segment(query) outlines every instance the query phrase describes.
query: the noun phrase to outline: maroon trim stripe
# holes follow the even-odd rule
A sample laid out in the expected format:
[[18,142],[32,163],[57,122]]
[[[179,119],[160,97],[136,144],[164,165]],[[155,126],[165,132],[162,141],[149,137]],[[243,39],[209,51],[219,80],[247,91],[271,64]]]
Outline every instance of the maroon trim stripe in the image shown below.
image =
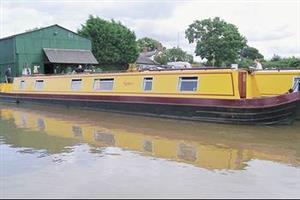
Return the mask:
[[71,95],[49,94],[29,94],[21,93],[16,94],[0,93],[0,97],[20,98],[37,99],[59,100],[80,101],[103,102],[109,102],[130,103],[153,104],[179,105],[191,106],[214,107],[221,107],[244,108],[260,108],[277,106],[297,101],[300,101],[300,92],[296,92],[298,93],[293,93],[281,95],[274,97],[269,97],[253,99],[240,99],[236,100],[222,99],[211,99],[189,98],[163,97],[132,96],[102,95]]
[[239,72],[238,77],[238,88],[239,90],[240,98],[246,98],[246,89],[247,85],[246,87],[247,76],[247,72]]

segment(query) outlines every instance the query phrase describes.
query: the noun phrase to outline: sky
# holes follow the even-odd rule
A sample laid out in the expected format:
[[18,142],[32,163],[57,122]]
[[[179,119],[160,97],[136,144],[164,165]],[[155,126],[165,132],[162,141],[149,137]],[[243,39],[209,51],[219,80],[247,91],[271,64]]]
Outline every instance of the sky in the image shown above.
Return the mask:
[[[187,0],[89,0],[0,0],[0,38],[23,32],[29,29],[57,24],[76,32],[81,26],[88,19],[89,15],[94,15],[107,20],[114,19],[119,21],[130,29],[135,32],[137,38],[150,37],[159,41],[168,48],[179,46],[190,54],[194,54],[195,44],[189,44],[184,33],[188,26],[196,20],[218,17],[237,26],[241,34],[246,37],[248,41],[248,45],[257,48],[268,60],[275,54],[284,57],[295,56],[300,58],[300,0]],[[194,60],[201,60],[198,56]]]

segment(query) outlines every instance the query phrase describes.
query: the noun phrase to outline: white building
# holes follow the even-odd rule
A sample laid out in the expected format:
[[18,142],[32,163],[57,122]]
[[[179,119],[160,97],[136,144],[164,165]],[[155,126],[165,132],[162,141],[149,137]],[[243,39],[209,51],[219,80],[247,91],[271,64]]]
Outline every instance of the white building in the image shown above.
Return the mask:
[[191,64],[187,62],[179,61],[177,62],[168,62],[167,65],[171,66],[173,68],[180,68],[178,69],[185,68],[192,68]]

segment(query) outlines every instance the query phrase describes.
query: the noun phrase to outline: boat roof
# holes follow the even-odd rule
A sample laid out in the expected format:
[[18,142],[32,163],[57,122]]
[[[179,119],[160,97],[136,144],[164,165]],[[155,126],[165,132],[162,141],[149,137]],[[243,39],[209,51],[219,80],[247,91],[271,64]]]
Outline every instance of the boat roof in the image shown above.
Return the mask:
[[152,74],[193,74],[203,72],[201,73],[212,72],[218,72],[216,73],[224,72],[228,72],[237,71],[229,68],[189,68],[187,69],[172,69],[152,70],[132,71],[112,71],[92,72],[75,73],[65,74],[53,74],[47,75],[47,74],[27,75],[20,77],[23,78],[28,78],[33,77],[31,78],[36,78],[41,77],[39,78],[52,77],[63,77],[61,76],[70,77],[78,77],[99,76],[103,75],[107,76],[124,75],[126,74],[135,75],[145,74],[143,75]]
[[[198,73],[212,73],[210,72],[217,73],[239,71],[243,72],[247,72],[247,69],[242,69],[220,68],[186,68],[184,69],[161,69],[134,71],[113,71],[91,72],[75,73],[65,74],[52,74],[48,75],[46,74],[42,74],[25,76],[19,77],[22,78],[37,78],[58,77],[79,77],[100,76],[102,75],[107,76],[126,75],[130,74],[131,75],[146,75],[167,74],[180,74],[184,75],[185,74],[190,75]],[[299,75],[300,77],[300,70],[257,70],[256,73],[276,73],[280,72],[285,73],[295,73],[295,75]]]

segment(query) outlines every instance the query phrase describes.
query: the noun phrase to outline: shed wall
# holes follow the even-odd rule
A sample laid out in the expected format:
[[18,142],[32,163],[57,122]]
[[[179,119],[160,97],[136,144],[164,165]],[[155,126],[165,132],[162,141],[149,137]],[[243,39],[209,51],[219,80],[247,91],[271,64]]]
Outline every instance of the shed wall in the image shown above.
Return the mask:
[[3,82],[4,80],[4,74],[8,67],[11,67],[12,69],[13,74],[16,74],[15,65],[15,39],[13,36],[12,38],[8,38],[3,40],[0,40],[0,82]]
[[45,48],[71,49],[76,49],[91,50],[91,41],[87,39],[80,37],[80,36],[58,26],[53,26],[48,28],[39,30],[38,31],[30,32],[16,36],[16,51],[17,57],[18,75],[21,75],[23,68],[30,67],[32,70],[34,65],[40,65],[42,74],[44,71],[44,54],[42,49]]
[[57,25],[46,27],[38,30],[27,32],[13,36],[8,38],[0,39],[0,82],[4,82],[5,72],[8,67],[11,67],[12,69],[13,76],[21,76],[24,68],[29,67],[33,70],[33,66],[36,65],[40,66],[41,73],[44,73],[44,68],[45,56],[42,48],[70,49],[92,50],[91,41],[78,35],[75,33]]

